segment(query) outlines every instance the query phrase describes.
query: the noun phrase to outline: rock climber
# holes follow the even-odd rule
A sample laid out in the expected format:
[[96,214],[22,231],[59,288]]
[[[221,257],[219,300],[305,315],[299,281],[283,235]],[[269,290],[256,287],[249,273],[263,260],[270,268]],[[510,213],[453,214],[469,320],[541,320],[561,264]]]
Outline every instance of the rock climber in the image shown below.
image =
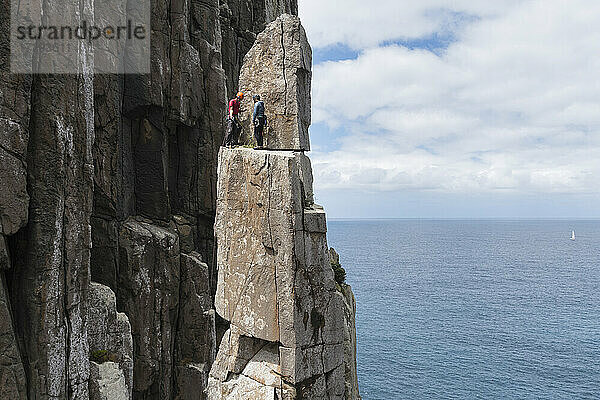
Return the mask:
[[229,103],[229,112],[227,120],[227,133],[225,141],[225,146],[233,146],[238,144],[240,134],[242,125],[239,119],[240,104],[244,97],[244,92],[237,92],[236,98],[232,99]]
[[256,140],[257,144],[256,150],[263,148],[263,137],[264,131],[267,121],[265,113],[265,106],[263,101],[261,101],[260,95],[254,95],[253,100],[255,104],[252,119],[254,127],[254,136]]

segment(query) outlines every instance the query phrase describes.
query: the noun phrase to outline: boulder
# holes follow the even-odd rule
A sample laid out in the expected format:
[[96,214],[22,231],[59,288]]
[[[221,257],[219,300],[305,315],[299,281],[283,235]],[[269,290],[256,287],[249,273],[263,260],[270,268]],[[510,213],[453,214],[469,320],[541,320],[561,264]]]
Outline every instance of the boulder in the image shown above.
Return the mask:
[[253,46],[244,58],[244,63],[241,70],[239,88],[248,96],[242,103],[240,115],[244,128],[245,140],[249,141],[253,131],[252,120],[253,105],[252,96],[258,94],[264,102],[268,124],[265,134],[265,147],[269,149],[288,150],[310,150],[310,146],[308,129],[311,123],[311,105],[312,51],[303,28],[298,17],[285,13],[269,24],[263,32],[258,35]]
[[208,392],[208,399],[226,399],[230,400],[255,399],[282,399],[285,391],[282,376],[277,343],[269,342],[241,335],[237,327],[232,327],[224,336],[219,350],[218,357],[210,374]]

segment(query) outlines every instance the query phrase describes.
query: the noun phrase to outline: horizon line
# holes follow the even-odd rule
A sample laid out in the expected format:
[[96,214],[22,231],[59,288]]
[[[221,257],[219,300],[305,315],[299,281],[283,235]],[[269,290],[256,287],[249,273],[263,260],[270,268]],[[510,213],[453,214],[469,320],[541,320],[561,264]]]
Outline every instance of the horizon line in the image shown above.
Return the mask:
[[575,220],[596,221],[600,221],[600,217],[327,217],[328,221],[353,220],[551,220]]

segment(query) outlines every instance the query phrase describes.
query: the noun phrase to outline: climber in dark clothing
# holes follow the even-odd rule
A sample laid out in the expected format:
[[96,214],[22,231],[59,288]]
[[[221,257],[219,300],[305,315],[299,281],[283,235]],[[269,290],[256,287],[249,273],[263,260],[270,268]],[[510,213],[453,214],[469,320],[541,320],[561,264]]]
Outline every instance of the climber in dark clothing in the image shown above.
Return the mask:
[[255,103],[254,108],[252,119],[254,127],[254,134],[257,144],[257,148],[259,149],[263,147],[263,135],[267,120],[265,113],[265,107],[264,102],[260,100],[260,96],[256,94],[253,98]]
[[229,102],[229,112],[227,120],[227,134],[225,140],[225,146],[233,146],[239,143],[238,142],[241,130],[241,123],[239,119],[240,104],[244,97],[244,95],[242,92],[238,92],[237,96]]

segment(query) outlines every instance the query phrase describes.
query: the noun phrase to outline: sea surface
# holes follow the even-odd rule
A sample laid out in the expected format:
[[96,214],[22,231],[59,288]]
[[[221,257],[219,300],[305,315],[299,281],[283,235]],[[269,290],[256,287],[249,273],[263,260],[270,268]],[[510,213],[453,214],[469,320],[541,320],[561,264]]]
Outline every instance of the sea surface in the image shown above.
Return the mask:
[[[360,389],[364,400],[421,399],[600,399],[600,221],[495,220],[335,220],[328,223],[328,243],[338,251],[357,299],[358,367]],[[569,240],[573,229],[577,240]]]

